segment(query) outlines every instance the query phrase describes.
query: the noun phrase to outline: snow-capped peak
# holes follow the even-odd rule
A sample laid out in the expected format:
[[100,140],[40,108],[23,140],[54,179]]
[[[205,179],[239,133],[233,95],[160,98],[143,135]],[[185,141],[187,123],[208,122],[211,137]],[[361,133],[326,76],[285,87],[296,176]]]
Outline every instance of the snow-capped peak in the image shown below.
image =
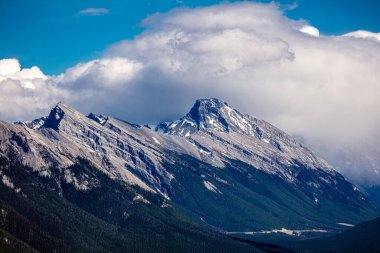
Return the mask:
[[171,122],[167,122],[161,123],[156,127],[156,131],[184,136],[188,136],[197,131],[203,129],[214,129],[223,132],[239,132],[251,135],[255,132],[255,128],[248,115],[244,115],[231,107],[227,103],[214,98],[209,99],[198,99],[193,106],[188,114],[178,120]]
[[255,167],[272,173],[281,174],[288,180],[292,180],[295,176],[282,168],[287,167],[297,167],[299,163],[308,168],[319,169],[327,171],[331,171],[331,167],[324,161],[315,156],[312,152],[300,144],[293,138],[265,121],[257,119],[246,114],[243,114],[231,107],[226,103],[214,98],[210,99],[200,99],[196,101],[190,112],[183,117],[172,122],[165,122],[158,125],[155,130],[162,133],[184,137],[186,141],[192,144],[199,149],[200,157],[217,166],[222,166],[224,160],[233,159],[243,161]]

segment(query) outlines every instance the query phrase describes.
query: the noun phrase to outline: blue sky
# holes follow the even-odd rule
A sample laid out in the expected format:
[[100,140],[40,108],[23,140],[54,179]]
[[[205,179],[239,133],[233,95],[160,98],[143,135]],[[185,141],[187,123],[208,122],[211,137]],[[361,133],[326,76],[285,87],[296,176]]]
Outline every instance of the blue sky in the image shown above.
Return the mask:
[[[79,1],[57,0],[31,0],[27,1],[15,0],[1,0],[0,5],[0,58],[18,58],[24,67],[38,66],[47,74],[57,74],[81,61],[86,61],[100,56],[102,51],[109,45],[124,39],[132,38],[142,32],[140,22],[148,15],[159,12],[165,12],[173,8],[189,6],[205,6],[221,2],[214,0],[143,0],[135,1],[87,0]],[[320,30],[322,34],[340,34],[360,29],[368,30],[374,32],[380,32],[380,16],[377,12],[380,8],[380,1],[372,0],[353,1],[309,0],[296,0],[298,7],[285,14],[294,19],[305,19]],[[101,15],[87,15],[78,13],[87,8],[104,8],[110,11]],[[278,0],[282,5],[293,4],[294,0]]]

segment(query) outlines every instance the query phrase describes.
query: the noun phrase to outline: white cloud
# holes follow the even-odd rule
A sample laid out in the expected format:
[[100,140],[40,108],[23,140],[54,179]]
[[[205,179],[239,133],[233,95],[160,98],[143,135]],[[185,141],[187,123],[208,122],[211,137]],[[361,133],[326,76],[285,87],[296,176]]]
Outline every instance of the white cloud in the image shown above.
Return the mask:
[[3,59],[1,60],[0,61],[0,75],[3,76],[7,76],[12,75],[20,71],[20,65],[17,59]]
[[94,85],[108,87],[128,83],[143,67],[142,63],[133,61],[123,58],[113,57],[115,58],[110,58],[98,59],[84,63],[80,63],[73,67],[66,70],[66,72],[56,77],[55,78],[55,82],[72,86],[76,89],[83,88],[94,88]]
[[[142,63],[122,58],[115,57],[113,58],[104,58],[78,64],[57,76],[47,76],[37,67],[27,68],[21,69],[20,62],[16,59],[6,59],[0,60],[0,119],[10,121],[31,119],[45,115],[54,104],[61,100],[69,102],[83,110],[90,110],[93,108],[98,109],[104,104],[110,102],[114,105],[113,96],[118,96],[119,101],[123,100],[118,94],[126,94],[123,92],[128,92],[128,84],[136,77],[143,67]],[[112,107],[107,108],[112,112]]]
[[373,40],[379,42],[380,42],[380,33],[375,33],[367,31],[362,30],[358,30],[358,31],[351,32],[343,35],[343,36],[356,38],[361,39],[368,39]]
[[59,90],[57,90],[55,85],[50,83],[49,77],[43,74],[41,70],[37,67],[27,68],[21,69],[19,61],[16,59],[4,59],[0,61],[0,116],[2,120],[10,120],[23,119],[35,117],[38,115],[45,114],[54,101],[64,93]]
[[[23,101],[18,105],[12,107],[21,110],[34,104],[27,99],[41,97],[40,104],[48,104],[52,100],[61,98],[85,112],[93,111],[108,114],[139,123],[154,123],[160,120],[173,119],[186,112],[197,97],[219,97],[244,112],[267,120],[292,134],[303,136],[315,148],[319,148],[332,156],[330,161],[348,162],[341,153],[367,154],[371,165],[380,166],[380,156],[375,148],[380,140],[380,116],[378,112],[380,88],[380,48],[379,44],[367,39],[358,39],[351,36],[319,36],[319,30],[304,21],[293,20],[284,16],[280,6],[273,4],[244,3],[229,3],[193,9],[186,8],[152,16],[143,22],[147,30],[134,39],[119,42],[109,47],[103,58],[74,66],[61,75],[44,79],[33,91],[33,96],[25,94],[26,88],[23,80],[14,73],[22,72],[15,64],[0,68],[0,72],[13,77],[7,81],[7,87],[4,91],[15,95],[6,102]],[[0,100],[0,115],[17,116],[3,108],[4,100]],[[369,175],[369,165],[367,171],[363,171],[362,175]],[[1,83],[0,89],[6,87]],[[351,166],[343,166],[342,170]]]
[[79,14],[86,15],[103,15],[109,13],[109,9],[103,8],[87,8],[82,10],[81,11],[80,9]]
[[319,37],[319,30],[316,28],[312,26],[308,25],[303,25],[300,29],[300,31],[307,34],[315,37]]
[[46,80],[47,77],[43,74],[39,68],[35,66],[29,69],[21,69],[20,65],[17,59],[4,59],[0,60],[0,82],[4,81],[8,79],[13,79],[22,80],[21,84],[23,88],[30,89],[34,89],[35,87],[35,82],[38,82],[42,80]]

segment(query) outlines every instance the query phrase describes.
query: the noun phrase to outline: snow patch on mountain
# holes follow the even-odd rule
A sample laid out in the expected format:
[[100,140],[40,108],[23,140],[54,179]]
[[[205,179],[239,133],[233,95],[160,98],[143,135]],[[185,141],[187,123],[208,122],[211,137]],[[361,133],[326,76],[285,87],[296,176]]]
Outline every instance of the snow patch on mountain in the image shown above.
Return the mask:
[[203,181],[203,183],[206,189],[208,189],[208,190],[216,193],[220,193],[221,195],[221,193],[217,188],[215,185],[208,181]]
[[156,137],[152,137],[152,138],[157,144],[161,144],[160,143],[157,139]]
[[133,199],[133,201],[138,202],[142,202],[146,204],[150,204],[150,202],[141,195],[139,194],[137,194]]
[[339,225],[347,227],[354,227],[355,225],[347,223],[336,223]]

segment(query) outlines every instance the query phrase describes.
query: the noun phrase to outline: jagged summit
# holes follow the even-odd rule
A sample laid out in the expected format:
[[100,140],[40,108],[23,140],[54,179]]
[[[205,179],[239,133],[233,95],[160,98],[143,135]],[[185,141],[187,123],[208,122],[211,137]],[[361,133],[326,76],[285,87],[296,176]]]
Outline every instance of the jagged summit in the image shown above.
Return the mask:
[[43,125],[44,127],[51,128],[58,131],[59,125],[65,114],[65,105],[61,102],[51,110],[49,115],[45,120],[44,124]]
[[178,120],[171,122],[164,122],[159,124],[156,129],[157,131],[172,134],[183,136],[187,136],[199,130],[206,129],[214,129],[223,132],[238,132],[253,135],[255,134],[255,125],[250,117],[241,113],[224,102],[216,98],[212,98],[210,99],[198,99],[190,110],[188,114]]
[[57,105],[52,108],[48,116],[43,117],[36,119],[32,121],[16,122],[19,124],[23,124],[32,129],[50,128],[55,130],[58,131],[62,120],[65,118],[75,118],[80,119],[80,115],[83,116],[78,112],[74,109],[70,107],[65,103],[61,101],[61,102],[57,103]]
[[256,167],[275,174],[280,174],[292,181],[293,174],[280,168],[295,166],[299,162],[305,165],[309,168],[331,171],[331,167],[323,160],[318,158],[309,150],[301,145],[292,137],[267,122],[242,113],[228,105],[227,103],[215,98],[209,99],[201,99],[197,100],[191,109],[186,115],[179,119],[171,122],[164,122],[157,125],[155,131],[171,135],[184,137],[187,142],[192,143],[195,147],[199,148],[202,158],[213,164],[225,164],[226,159],[232,159],[240,160],[253,165]]
[[[132,131],[138,136],[133,139],[144,137],[143,143],[152,143],[166,149],[171,149],[197,157],[216,166],[223,167],[228,159],[241,160],[258,168],[275,174],[279,174],[290,180],[293,176],[287,171],[282,169],[283,166],[289,167],[300,162],[309,168],[331,171],[331,167],[325,161],[321,160],[291,137],[279,129],[264,121],[241,113],[224,102],[215,98],[209,99],[197,99],[188,113],[180,119],[170,122],[161,123],[155,128],[156,134],[147,128],[110,117],[92,113],[86,116],[71,108],[64,103],[60,102],[53,108],[47,117],[43,117],[30,122],[21,123],[31,129],[37,130],[50,129],[60,133],[68,138],[74,137],[88,143],[92,149],[97,150],[101,143],[98,137],[93,137],[93,131],[104,136],[116,131],[119,135],[125,127],[128,137]],[[115,145],[126,146],[117,141]],[[116,147],[115,152],[118,152]]]
[[104,126],[107,122],[109,118],[108,116],[93,114],[95,113],[90,113],[87,117],[65,103],[61,101],[57,105],[52,108],[48,116],[43,117],[36,119],[32,121],[16,122],[16,124],[21,124],[25,125],[29,128],[34,130],[44,128],[49,128],[58,131],[60,128],[61,123],[64,119],[71,122],[87,121],[88,119],[97,123]]
[[225,102],[219,100],[215,98],[210,99],[201,99],[197,100],[188,115],[195,119],[199,124],[200,128],[213,128],[221,131],[228,132],[234,131],[239,132],[243,132],[248,134],[252,134],[252,128],[250,123],[249,125],[249,116],[241,113],[235,109],[231,107]]
[[198,99],[193,106],[188,114],[189,117],[193,119],[198,124],[199,128],[216,128],[222,131],[229,131],[229,125],[225,116],[224,112],[226,108],[230,108],[227,103],[221,101],[215,98],[209,99]]
[[[15,124],[19,124],[27,126],[28,128],[36,130],[37,129],[44,128],[51,128],[58,131],[59,125],[65,114],[65,113],[69,107],[63,102],[58,102],[57,105],[52,108],[48,116],[46,116],[30,121],[25,121],[15,122]],[[71,111],[75,111],[72,108]]]

